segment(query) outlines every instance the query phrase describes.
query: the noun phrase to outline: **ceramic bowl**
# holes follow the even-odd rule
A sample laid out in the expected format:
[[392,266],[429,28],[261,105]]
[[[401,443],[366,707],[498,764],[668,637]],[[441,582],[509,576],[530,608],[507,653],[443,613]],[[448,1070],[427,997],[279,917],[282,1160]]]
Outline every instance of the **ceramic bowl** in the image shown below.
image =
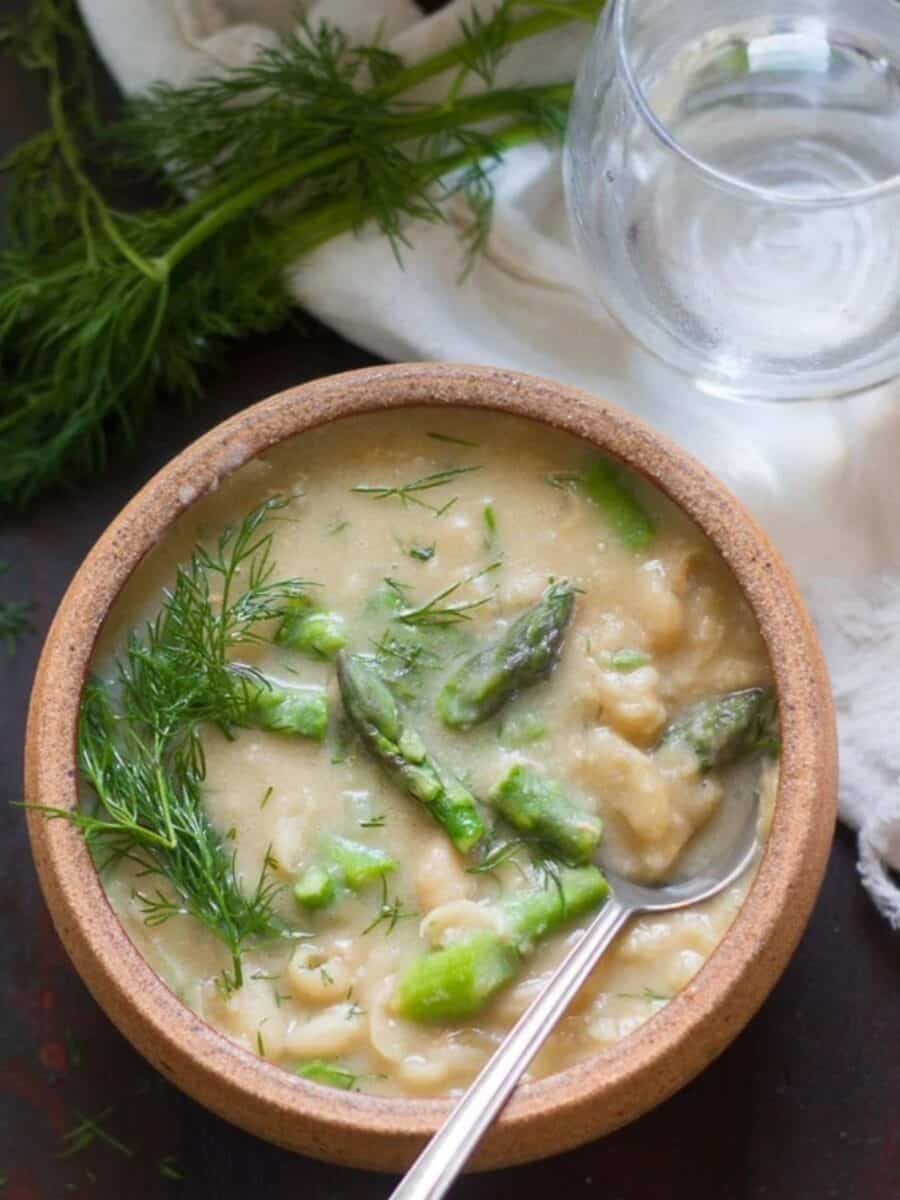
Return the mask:
[[[496,369],[430,364],[374,368],[312,382],[272,397],[218,426],[174,459],[135,497],[102,536],[73,580],[50,630],[37,675],[28,722],[26,784],[30,804],[72,807],[76,804],[75,732],[80,694],[99,629],[129,575],[189,504],[254,456],[305,430],[355,414],[415,405],[485,409],[527,417],[579,436],[651,480],[695,519],[730,566],[760,625],[772,662],[782,721],[783,757],[773,825],[757,877],[731,929],[690,984],[631,1037],[563,1072],[519,1088],[479,1149],[473,1166],[486,1168],[527,1161],[576,1146],[629,1122],[676,1091],[716,1057],[758,1009],[784,968],[805,926],[822,879],[835,817],[836,753],[832,702],[819,645],[794,584],[766,537],[735,498],[687,454],[627,414],[590,395],[541,379]],[[380,1098],[316,1087],[246,1051],[206,1024],[180,1002],[140,956],[111,909],[82,838],[64,821],[48,821],[32,810],[28,818],[33,853],[46,899],[61,939],[89,989],[119,1029],[164,1076],[219,1115],[276,1144],[330,1161],[385,1170],[402,1170],[449,1112],[449,1101]]]

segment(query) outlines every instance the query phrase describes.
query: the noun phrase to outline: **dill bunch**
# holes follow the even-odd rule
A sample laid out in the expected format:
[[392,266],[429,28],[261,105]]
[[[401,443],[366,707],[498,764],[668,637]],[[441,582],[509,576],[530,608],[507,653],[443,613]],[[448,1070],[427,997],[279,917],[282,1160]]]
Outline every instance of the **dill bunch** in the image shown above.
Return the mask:
[[[472,219],[462,238],[469,257],[481,248],[489,230],[493,197],[491,170],[510,147],[558,135],[564,126],[572,84],[494,89],[497,65],[512,44],[571,22],[594,19],[604,0],[502,0],[492,18],[462,21],[457,44],[410,67],[378,45],[354,45],[329,25],[303,29],[249,66],[178,90],[161,84],[131,103],[121,124],[103,128],[93,99],[91,49],[72,0],[36,0],[10,41],[24,64],[46,80],[49,129],[14,150],[1,165],[9,180],[5,245],[0,254],[0,505],[22,504],[47,486],[68,483],[100,471],[113,447],[132,444],[151,405],[164,394],[187,399],[199,390],[202,370],[220,361],[226,341],[280,326],[291,310],[282,279],[283,266],[331,238],[374,221],[400,254],[410,220],[444,221],[446,197],[460,191],[468,200]],[[153,207],[126,209],[112,200],[137,172],[154,176],[160,199]],[[446,94],[439,103],[419,103],[409,96],[420,84],[446,76]],[[473,77],[488,86],[475,96],[462,94]]]
[[242,984],[241,951],[248,942],[285,934],[272,906],[280,887],[272,878],[268,855],[254,888],[246,893],[236,878],[234,855],[228,855],[210,824],[201,799],[205,766],[200,727],[210,721],[228,731],[241,723],[269,685],[258,673],[229,661],[234,648],[263,640],[256,627],[261,622],[284,616],[291,602],[305,592],[303,580],[273,580],[272,534],[261,527],[289,501],[273,497],[252,511],[240,524],[223,532],[214,551],[196,547],[188,564],[179,568],[173,588],[166,593],[160,614],[141,634],[132,633],[111,681],[91,677],[84,690],[78,732],[78,758],[82,776],[95,800],[74,810],[40,807],[45,817],[66,819],[80,829],[103,870],[125,860],[135,865],[141,877],[162,879],[164,885],[135,893],[148,924],[157,925],[180,913],[192,916],[218,937],[231,953],[232,967],[219,979],[226,992]]

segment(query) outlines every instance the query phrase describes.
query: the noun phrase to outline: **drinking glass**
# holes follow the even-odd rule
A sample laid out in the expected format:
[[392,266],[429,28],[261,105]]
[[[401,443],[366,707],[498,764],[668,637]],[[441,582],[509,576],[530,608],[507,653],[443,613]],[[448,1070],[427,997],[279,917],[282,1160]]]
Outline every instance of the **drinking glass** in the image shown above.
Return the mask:
[[900,1],[885,0],[610,0],[578,76],[563,165],[574,238],[612,315],[646,348],[694,377],[702,388],[722,395],[786,400],[844,395],[900,375]]

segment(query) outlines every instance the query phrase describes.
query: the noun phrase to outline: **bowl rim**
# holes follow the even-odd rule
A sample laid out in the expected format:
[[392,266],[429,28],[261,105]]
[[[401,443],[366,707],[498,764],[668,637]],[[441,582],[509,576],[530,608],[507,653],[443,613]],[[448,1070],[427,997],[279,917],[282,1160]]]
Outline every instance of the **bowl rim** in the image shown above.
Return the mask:
[[[501,368],[440,364],[397,364],[326,377],[278,393],[219,424],[163,467],[114,519],[86,558],[61,602],[43,650],[33,690],[26,739],[26,802],[72,808],[76,801],[75,732],[81,689],[101,625],[121,588],[179,515],[247,461],[304,431],[359,414],[409,407],[472,408],[532,419],[585,440],[648,479],[696,521],[728,565],[756,617],[769,653],[782,716],[782,761],[773,822],[758,873],[733,923],[694,979],[655,1016],[618,1044],[566,1070],[519,1088],[480,1147],[474,1165],[485,1168],[524,1161],[569,1148],[637,1117],[684,1085],[724,1048],[756,1011],[781,973],[803,930],[822,880],[834,823],[837,765],[833,707],[821,651],[796,587],[768,539],[734,496],[686,452],[628,413],[583,391]],[[202,1021],[170,991],[137,950],[111,907],[81,835],[65,821],[49,820],[30,808],[27,825],[40,881],[57,930],[88,987],[116,1025],[161,1072],[214,1111],[270,1141],[332,1161],[383,1169],[401,1168],[449,1112],[453,1101],[384,1098],[320,1088],[260,1059]]]

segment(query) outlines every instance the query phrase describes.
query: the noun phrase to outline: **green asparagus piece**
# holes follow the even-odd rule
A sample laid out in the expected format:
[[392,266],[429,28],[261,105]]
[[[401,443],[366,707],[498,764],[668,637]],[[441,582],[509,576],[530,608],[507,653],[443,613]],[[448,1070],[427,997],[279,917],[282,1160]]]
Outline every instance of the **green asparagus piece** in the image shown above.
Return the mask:
[[403,976],[394,992],[391,1006],[400,1016],[420,1022],[434,1022],[464,1019],[477,1013],[500,988],[514,977],[520,965],[520,956],[515,947],[495,933],[487,930],[479,930],[441,950],[429,953],[416,960]]
[[337,658],[337,670],[342,699],[348,717],[367,748],[397,785],[422,803],[448,834],[455,847],[464,854],[472,849],[485,833],[485,826],[474,797],[462,783],[435,761],[414,729],[405,725],[395,699],[369,659],[342,651]]
[[501,903],[506,931],[505,935],[486,930],[476,931],[443,949],[426,954],[414,962],[401,979],[392,997],[392,1006],[398,1014],[411,1020],[431,1022],[460,1020],[472,1016],[517,973],[523,957],[537,940],[554,932],[566,921],[580,916],[600,904],[608,895],[608,887],[601,873],[592,866],[560,870],[558,886],[519,894]]
[[517,692],[536,683],[550,671],[558,659],[564,634],[573,609],[575,589],[566,581],[551,584],[536,606],[521,615],[497,642],[467,659],[447,682],[438,697],[438,708],[444,723],[451,728],[465,729],[483,721],[495,713]]
[[316,1059],[298,1065],[294,1070],[297,1075],[309,1081],[343,1090],[350,1090],[356,1082],[359,1076],[350,1070],[324,1060]]
[[296,880],[293,889],[294,896],[298,904],[302,907],[315,910],[327,907],[334,899],[336,895],[336,886],[332,874],[324,867],[320,865],[312,865]]
[[349,888],[354,891],[359,890],[396,869],[397,862],[382,850],[337,835],[327,838],[323,843],[323,852],[335,865]]
[[509,932],[520,952],[525,953],[535,942],[555,932],[566,922],[581,916],[599,906],[607,897],[609,888],[605,878],[594,865],[562,869],[554,885],[545,888],[515,893],[501,902]]
[[655,537],[655,522],[635,497],[622,469],[603,459],[595,459],[580,477],[580,486],[586,496],[599,508],[617,539],[628,548],[636,550],[645,548]]
[[558,783],[523,765],[515,765],[492,792],[490,799],[502,816],[517,830],[533,836],[550,846],[564,859],[572,863],[583,863],[589,861],[602,836],[603,826],[599,818],[582,810],[568,798]]
[[343,627],[343,618],[337,614],[318,609],[309,598],[304,596],[293,601],[276,634],[275,641],[314,658],[331,660],[346,643]]
[[773,688],[758,687],[735,692],[700,702],[672,721],[663,732],[660,745],[683,744],[693,751],[703,772],[725,766],[748,754],[758,751],[777,753],[779,744],[777,707]]
[[324,738],[327,729],[328,711],[326,697],[322,692],[311,689],[271,686],[260,690],[247,714],[248,725],[272,732],[299,735],[320,741]]

